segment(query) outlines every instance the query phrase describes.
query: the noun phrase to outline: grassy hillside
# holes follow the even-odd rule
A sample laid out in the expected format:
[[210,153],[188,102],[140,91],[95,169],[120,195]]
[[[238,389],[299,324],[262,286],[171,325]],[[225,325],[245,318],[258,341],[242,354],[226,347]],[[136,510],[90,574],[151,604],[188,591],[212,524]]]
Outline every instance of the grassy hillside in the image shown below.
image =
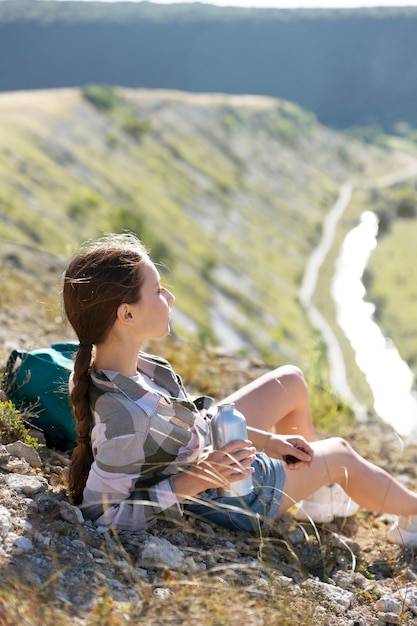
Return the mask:
[[[5,241],[28,245],[57,256],[42,258],[42,282],[37,270],[41,262],[16,246],[12,252],[3,242],[3,308],[23,289],[44,292],[38,312],[46,320],[59,317],[57,267],[63,267],[67,256],[85,239],[107,231],[132,230],[140,234],[153,251],[154,258],[168,267],[163,277],[177,295],[174,331],[204,344],[219,344],[231,351],[249,352],[277,364],[290,360],[310,369],[315,337],[298,302],[298,290],[307,259],[319,237],[323,219],[337,195],[340,182],[352,176],[373,176],[398,166],[392,153],[366,148],[318,124],[313,115],[292,104],[270,98],[197,95],[174,92],[133,91],[91,87],[82,94],[77,89],[3,94],[0,98],[0,237]],[[49,300],[45,296],[46,267],[51,267],[53,277]],[[20,268],[24,271],[6,288],[7,278]]]
[[[314,384],[314,335],[298,303],[297,294],[307,259],[319,237],[323,219],[337,195],[340,183],[350,177],[368,181],[399,168],[401,160],[393,153],[362,146],[318,124],[312,115],[290,103],[266,98],[193,95],[176,92],[127,91],[92,86],[82,94],[77,90],[11,93],[0,96],[0,370],[9,343],[38,346],[70,336],[62,321],[58,296],[60,273],[69,254],[85,239],[107,230],[135,230],[152,248],[156,257],[172,269],[163,276],[177,294],[175,329],[183,337],[222,344],[230,349],[231,339],[252,355],[258,353],[276,364],[289,359],[302,364]],[[119,626],[130,623],[160,624],[162,613],[171,624],[187,621],[192,613],[204,624],[234,623],[237,616],[256,626],[266,624],[323,626],[336,617],[340,625],[360,619],[371,621],[382,615],[375,602],[381,595],[395,592],[415,578],[415,554],[385,542],[388,519],[362,511],[353,518],[311,528],[296,524],[289,513],[270,530],[249,536],[182,521],[181,525],[158,523],[150,533],[103,534],[70,518],[65,493],[68,458],[42,448],[42,467],[28,471],[49,485],[47,492],[24,499],[5,482],[0,501],[4,520],[10,511],[10,541],[26,538],[30,548],[12,551],[4,536],[0,581],[0,619],[6,624],[67,624]],[[371,418],[366,424],[354,422],[348,407],[317,384],[312,395],[312,409],[319,434],[342,434],[369,457],[415,486],[415,447],[407,441],[404,450],[390,430]],[[178,367],[190,392],[225,394],[264,371],[258,359],[234,358],[219,350],[202,350],[194,342],[167,340],[164,353]],[[152,566],[147,575],[141,546],[153,533],[187,554],[186,568]],[[391,195],[363,193],[358,192],[341,226],[342,232],[371,201],[381,208]],[[349,608],[323,601],[322,581],[345,593],[348,574],[353,599]],[[3,478],[20,467],[17,458],[2,467]],[[403,604],[401,619],[414,618]],[[319,299],[325,303],[327,295],[320,284]],[[392,191],[399,202],[401,190]]]

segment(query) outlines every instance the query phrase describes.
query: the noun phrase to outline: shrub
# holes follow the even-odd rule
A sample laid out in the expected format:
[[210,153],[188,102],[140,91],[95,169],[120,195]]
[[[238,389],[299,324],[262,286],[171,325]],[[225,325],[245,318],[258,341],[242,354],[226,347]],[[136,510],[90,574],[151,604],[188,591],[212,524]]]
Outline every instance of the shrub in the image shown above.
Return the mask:
[[365,143],[366,144],[376,145],[382,148],[386,148],[388,144],[388,140],[382,129],[379,125],[369,125],[371,126],[351,127],[345,131],[352,138]]
[[111,229],[115,232],[131,232],[135,234],[143,240],[143,235],[145,226],[144,224],[144,220],[141,215],[140,215],[132,209],[125,207],[117,207],[112,211],[111,220]]
[[120,98],[115,87],[106,85],[86,85],[82,90],[83,97],[99,110],[105,112],[111,111],[113,109],[119,104]]
[[149,120],[136,118],[132,113],[128,113],[122,123],[122,127],[124,131],[128,134],[136,141],[140,141],[144,135],[148,132],[150,128],[150,124]]
[[199,330],[198,335],[198,341],[202,347],[207,347],[217,345],[218,341],[212,328],[209,324],[202,324]]
[[78,220],[85,217],[86,213],[97,208],[100,204],[100,197],[95,193],[90,191],[86,191],[85,193],[80,194],[70,202],[67,211],[69,217],[74,220]]
[[172,271],[175,264],[175,259],[171,250],[169,246],[164,242],[158,239],[150,233],[145,233],[145,243],[149,246],[151,253],[152,258],[156,264],[160,266],[159,269],[163,271],[167,270]]
[[397,216],[401,218],[414,218],[416,214],[417,206],[417,199],[416,190],[409,188],[404,188],[406,189],[401,189],[394,192],[394,200],[396,204],[397,212]]
[[0,444],[5,445],[19,440],[36,448],[37,442],[30,434],[30,430],[25,424],[21,415],[11,401],[0,401]]

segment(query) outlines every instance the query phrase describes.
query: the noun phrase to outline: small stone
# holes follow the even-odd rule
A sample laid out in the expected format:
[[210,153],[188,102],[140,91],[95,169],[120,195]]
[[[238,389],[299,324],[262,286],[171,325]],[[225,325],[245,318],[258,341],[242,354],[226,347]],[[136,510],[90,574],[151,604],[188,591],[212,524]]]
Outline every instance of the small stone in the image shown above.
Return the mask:
[[62,502],[60,506],[60,516],[66,521],[70,523],[83,523],[84,519],[81,510],[77,507],[72,505],[68,502]]
[[156,588],[153,593],[160,600],[165,600],[169,598],[169,597],[173,595],[172,591],[166,588]]
[[2,506],[0,506],[0,537],[6,537],[10,530],[12,526],[12,520],[9,513],[8,509]]
[[41,467],[42,463],[41,459],[38,453],[35,448],[26,444],[21,441],[17,441],[12,443],[5,446],[7,450],[12,456],[24,458],[31,467],[36,468]]
[[98,559],[103,559],[103,560],[107,559],[107,556],[105,552],[99,549],[93,548],[91,548],[91,553],[93,557],[93,558]]
[[377,615],[378,619],[388,624],[400,624],[401,622],[401,616],[394,613],[386,612],[378,612]]
[[326,605],[333,608],[336,613],[346,611],[350,606],[353,595],[353,593],[330,584],[315,580],[308,579],[301,585],[315,594],[321,599],[323,605]]
[[337,571],[333,577],[334,582],[340,587],[344,589],[348,589],[354,586],[355,585],[355,581],[354,574],[350,574],[342,571]]
[[0,465],[1,467],[9,461],[11,455],[10,454],[7,449],[5,445],[0,445]]
[[10,540],[9,547],[10,551],[15,555],[19,555],[33,551],[33,543],[29,538],[21,536],[13,536],[9,535]]
[[30,465],[24,460],[26,459],[16,458],[10,457],[8,462],[2,466],[4,470],[8,472],[13,473],[27,474],[30,470]]
[[37,573],[32,570],[28,569],[25,573],[25,580],[36,587],[39,587],[42,583],[42,581],[40,577]]
[[417,588],[413,584],[408,584],[407,586],[397,591],[394,595],[396,598],[398,597],[400,601],[406,605],[413,613],[417,615]]
[[46,491],[48,487],[48,483],[46,479],[42,477],[29,476],[17,474],[14,474],[7,477],[6,480],[8,487],[18,493],[22,493],[28,496],[32,496],[38,493]]
[[282,575],[280,575],[275,578],[275,579],[281,586],[285,588],[288,587],[294,583],[293,579],[289,577]]
[[142,562],[151,566],[161,564],[169,567],[178,568],[185,568],[185,562],[184,555],[180,549],[173,545],[167,540],[162,538],[154,537],[153,540],[147,542],[144,547],[142,553]]
[[304,533],[301,529],[301,528],[297,527],[294,531],[290,531],[288,534],[288,538],[291,543],[295,545],[303,543],[305,543],[306,539]]
[[375,604],[375,610],[379,612],[388,613],[392,613],[397,615],[401,615],[402,610],[403,606],[402,603],[389,596],[384,596],[377,600]]
[[208,536],[215,537],[216,533],[216,532],[215,528],[211,525],[207,523],[203,522],[200,521],[199,524],[200,527],[203,532]]
[[17,518],[13,520],[13,521],[15,528],[20,530],[27,534],[31,532],[33,527],[31,523],[28,520],[20,518]]

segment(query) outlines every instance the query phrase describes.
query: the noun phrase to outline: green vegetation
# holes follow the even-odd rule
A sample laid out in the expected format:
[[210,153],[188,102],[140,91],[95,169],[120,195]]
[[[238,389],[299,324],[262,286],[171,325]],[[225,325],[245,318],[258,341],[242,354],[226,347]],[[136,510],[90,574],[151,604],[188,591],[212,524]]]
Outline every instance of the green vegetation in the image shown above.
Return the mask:
[[[394,154],[355,142],[328,130],[295,108],[293,126],[284,115],[291,132],[273,135],[270,120],[279,127],[279,106],[274,102],[255,109],[243,98],[235,108],[184,94],[155,102],[155,94],[141,95],[120,90],[118,105],[103,112],[76,91],[69,93],[32,94],[19,113],[19,97],[15,95],[11,106],[0,119],[0,236],[2,240],[0,267],[2,309],[15,313],[27,306],[21,325],[28,334],[32,322],[38,340],[65,337],[59,315],[58,278],[67,257],[82,240],[108,230],[132,230],[141,235],[156,260],[168,266],[162,278],[175,291],[179,316],[174,321],[174,337],[144,347],[170,359],[191,393],[222,397],[274,365],[292,361],[302,366],[307,376],[315,425],[320,435],[342,434],[372,459],[395,465],[384,440],[369,436],[370,425],[357,424],[352,409],[328,386],[325,347],[311,328],[298,302],[298,291],[307,259],[319,238],[324,216],[337,196],[341,180],[362,176],[367,181],[403,166]],[[346,532],[342,525],[309,537],[307,558],[304,543],[294,543],[290,535],[299,529],[291,517],[269,532],[245,538],[244,554],[257,562],[257,568],[246,571],[238,553],[220,555],[221,562],[206,571],[155,571],[152,584],[140,577],[120,579],[134,588],[139,601],[120,604],[106,586],[95,559],[91,560],[93,587],[85,624],[115,626],[132,623],[160,624],[161,610],[183,621],[195,616],[204,623],[227,624],[239,618],[260,623],[323,625],[327,622],[320,612],[321,597],[309,593],[295,599],[279,581],[282,573],[304,579],[311,575],[327,582],[329,574],[344,563],[371,578],[375,559],[381,560],[379,545],[376,558],[353,554],[351,546],[334,541],[334,534]],[[1,618],[12,624],[73,623],[74,605],[65,606],[55,593],[62,570],[56,567],[56,575],[39,586],[22,583],[5,567],[0,586]],[[371,205],[390,216],[390,234],[399,223],[413,224],[413,189],[405,186],[386,190],[358,188],[337,232],[335,247],[325,265],[317,296],[330,320],[334,317],[326,288],[332,274],[332,262],[344,233],[352,227],[361,211]],[[139,141],[123,129],[125,114],[131,110],[137,120],[149,120],[149,126]],[[214,315],[219,314],[229,334],[238,333],[244,342],[237,357],[217,347],[230,338]],[[55,535],[68,533],[68,527],[54,519],[48,527]],[[5,415],[22,420],[11,405],[0,403]],[[376,520],[360,513],[369,529]],[[161,587],[168,593],[162,598],[153,591]],[[54,113],[48,118],[44,112],[48,105]],[[52,545],[47,557],[57,559]],[[397,556],[392,561],[404,575]],[[10,440],[12,429],[8,421],[6,431]],[[17,429],[12,438],[25,436]],[[266,588],[258,592],[259,579]],[[109,146],[109,135],[117,139]]]
[[37,442],[30,434],[30,429],[26,426],[23,415],[16,409],[11,401],[0,401],[0,444],[5,445],[20,440],[24,443],[37,447]]
[[[147,2],[67,2],[24,0],[3,0],[0,4],[0,91],[78,86],[100,110],[111,111],[118,101],[116,85],[134,88],[171,89],[205,93],[263,94],[295,102],[312,113],[324,124],[338,128],[356,127],[355,133],[373,142],[384,137],[379,131],[407,133],[407,125],[417,126],[417,110],[415,106],[417,75],[410,60],[417,58],[417,9],[409,7],[339,10],[287,10],[220,7],[196,3],[163,5]],[[271,131],[276,137],[293,140],[293,120],[281,116],[271,122]],[[133,116],[125,118],[127,129],[141,138],[146,129]],[[17,55],[10,43],[25,40],[25,45]],[[232,125],[238,122],[231,114],[223,122]],[[368,127],[362,133],[358,127]]]
[[136,118],[133,113],[129,112],[126,116],[122,123],[122,127],[124,131],[137,141],[140,141],[143,137],[150,129],[150,124],[148,120],[141,120]]
[[87,85],[82,90],[83,96],[95,106],[99,111],[110,111],[116,107],[119,102],[119,96],[115,87],[114,86],[100,85]]
[[367,275],[369,298],[376,306],[375,314],[386,335],[392,338],[402,357],[406,360],[417,377],[417,332],[415,326],[415,315],[417,299],[417,287],[415,277],[415,270],[417,263],[417,251],[415,243],[417,235],[417,223],[415,216],[417,205],[416,185],[400,185],[384,198],[383,229],[378,239],[378,245],[370,259]]
[[[66,257],[84,240],[104,232],[133,231],[140,236],[161,268],[164,282],[175,292],[178,315],[173,321],[176,334],[208,346],[219,344],[228,346],[229,334],[239,336],[238,353],[257,355],[273,366],[292,361],[308,371],[310,367],[310,347],[318,341],[300,306],[297,295],[308,257],[319,240],[323,218],[336,198],[341,180],[360,175],[384,173],[396,166],[396,158],[387,151],[379,151],[322,128],[312,115],[294,104],[267,99],[203,97],[176,93],[169,97],[92,85],[80,92],[39,92],[19,104],[20,94],[13,95],[10,108],[3,111],[0,138],[0,237]],[[137,120],[140,134],[126,132],[126,119]],[[402,211],[410,209],[410,197],[398,199]],[[23,274],[10,285],[10,298],[19,281],[25,281]],[[50,105],[54,112],[49,119],[41,112]],[[91,101],[91,94],[111,107]],[[2,295],[9,302],[6,280]],[[319,361],[325,375],[325,358]],[[18,115],[22,105],[26,115]]]
[[355,139],[359,140],[365,143],[372,145],[377,145],[383,148],[388,147],[389,141],[381,126],[377,125],[371,126],[355,126],[350,128],[346,131],[348,135]]

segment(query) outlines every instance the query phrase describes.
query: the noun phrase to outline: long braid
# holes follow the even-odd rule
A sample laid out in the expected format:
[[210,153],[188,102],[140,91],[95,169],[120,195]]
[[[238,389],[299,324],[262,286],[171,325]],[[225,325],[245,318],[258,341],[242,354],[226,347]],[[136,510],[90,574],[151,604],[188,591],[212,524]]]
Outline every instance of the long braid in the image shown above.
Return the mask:
[[73,452],[69,472],[69,488],[74,504],[80,504],[82,500],[82,495],[93,460],[93,454],[90,439],[90,434],[92,426],[92,419],[88,395],[88,390],[90,382],[90,378],[89,374],[91,363],[91,354],[92,346],[88,346],[81,344],[77,353],[74,366],[73,387],[71,393],[71,400],[76,418],[77,426],[78,442],[76,447]]

